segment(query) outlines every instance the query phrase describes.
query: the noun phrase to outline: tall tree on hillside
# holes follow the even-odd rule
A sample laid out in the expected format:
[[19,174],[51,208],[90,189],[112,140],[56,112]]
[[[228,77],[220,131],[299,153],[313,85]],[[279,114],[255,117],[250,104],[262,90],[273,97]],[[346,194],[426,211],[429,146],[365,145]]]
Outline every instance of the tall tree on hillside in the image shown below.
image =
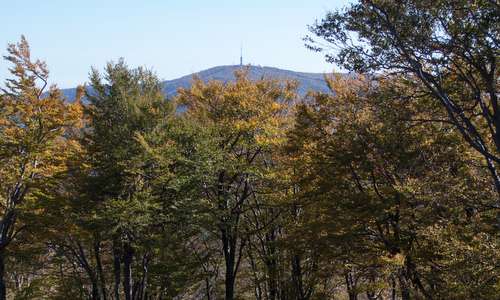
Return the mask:
[[[478,225],[480,218],[491,218],[491,210],[480,209],[495,195],[495,190],[485,190],[480,186],[489,179],[488,171],[478,167],[481,157],[464,143],[451,124],[425,122],[432,117],[442,117],[444,112],[437,116],[428,95],[424,97],[407,98],[408,91],[400,91],[398,77],[390,77],[386,80],[338,79],[328,81],[336,96],[318,93],[298,109],[296,127],[290,133],[289,153],[296,170],[293,177],[298,187],[298,204],[303,210],[303,217],[294,234],[297,246],[315,249],[329,264],[321,264],[322,273],[344,277],[349,299],[356,299],[362,291],[370,299],[392,295],[405,299],[422,298],[426,299],[491,298],[498,294],[495,285],[496,267],[488,268],[488,275],[474,271],[477,265],[493,266],[497,258],[493,249],[498,248],[499,240],[493,235],[491,226]],[[409,115],[422,121],[406,121]],[[467,274],[461,280],[457,274]]]
[[38,60],[32,61],[29,45],[25,38],[21,36],[21,41],[17,44],[10,44],[7,49],[8,53],[4,58],[13,65],[9,70],[13,78],[7,79],[1,96],[0,109],[0,195],[2,213],[0,224],[0,299],[6,299],[6,289],[4,277],[6,273],[4,262],[7,249],[19,233],[25,228],[18,218],[20,212],[27,201],[36,201],[37,193],[41,192],[54,175],[66,171],[66,158],[77,146],[67,134],[69,129],[77,124],[81,116],[81,107],[79,102],[72,104],[66,104],[59,90],[54,86],[48,87],[48,71],[44,62]]
[[[123,294],[127,300],[132,299],[138,288],[133,281],[133,265],[135,259],[147,261],[151,250],[146,247],[155,232],[151,228],[161,228],[161,200],[152,193],[148,173],[151,166],[148,161],[143,159],[143,148],[138,139],[139,135],[149,133],[173,114],[171,103],[165,101],[159,80],[152,72],[139,68],[130,70],[122,59],[116,64],[111,63],[107,65],[104,81],[98,71],[92,70],[90,81],[90,88],[87,95],[89,102],[86,112],[89,127],[84,142],[88,152],[90,169],[85,195],[94,202],[96,207],[100,208],[99,214],[106,227],[105,233],[112,241],[114,268],[114,295],[117,300],[120,296],[120,286],[123,286]],[[148,266],[143,266],[143,270],[137,271],[144,273]]]
[[307,37],[309,48],[320,51],[334,50],[326,56],[328,61],[337,63],[349,70],[362,71],[384,71],[410,74],[420,83],[414,87],[431,96],[443,107],[447,114],[445,122],[451,122],[470,146],[484,157],[498,195],[496,203],[490,205],[500,209],[500,177],[498,168],[500,164],[500,111],[498,102],[500,26],[500,6],[497,1],[473,1],[417,0],[397,1],[363,0],[352,4],[344,10],[328,13],[322,20],[311,27],[311,31],[326,43]]
[[201,80],[195,80],[190,89],[180,91],[177,101],[186,107],[185,117],[197,123],[204,130],[211,145],[212,152],[207,156],[207,163],[211,164],[206,173],[199,183],[200,196],[205,204],[207,219],[205,226],[207,231],[216,235],[223,253],[225,268],[225,299],[230,300],[234,299],[237,274],[240,268],[246,245],[249,241],[248,227],[245,223],[245,214],[249,213],[248,209],[255,198],[262,197],[262,187],[269,184],[269,173],[273,165],[271,154],[285,140],[284,129],[287,127],[291,103],[295,96],[295,84],[289,83],[282,84],[276,81],[265,79],[253,82],[246,78],[246,73],[236,73],[236,83],[211,82],[205,85]]

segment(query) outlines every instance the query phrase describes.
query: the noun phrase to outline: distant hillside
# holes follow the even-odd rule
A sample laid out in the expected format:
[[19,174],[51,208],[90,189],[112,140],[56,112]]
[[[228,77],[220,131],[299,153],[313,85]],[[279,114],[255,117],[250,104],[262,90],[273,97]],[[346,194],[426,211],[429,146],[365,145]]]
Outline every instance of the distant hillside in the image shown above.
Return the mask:
[[[299,93],[303,95],[309,90],[322,91],[328,91],[328,88],[324,80],[324,74],[320,73],[306,73],[290,71],[271,67],[249,66],[245,66],[242,68],[248,68],[249,76],[250,80],[257,80],[261,78],[282,79],[297,80],[299,83]],[[194,74],[200,77],[203,81],[216,80],[226,82],[235,80],[234,73],[243,67],[236,65],[231,65],[229,66],[218,66],[193,74],[188,75],[177,79],[166,81],[164,83],[164,88],[165,94],[169,97],[175,95],[178,88],[182,87],[186,88],[190,86]]]
[[[310,90],[327,92],[328,88],[325,82],[323,73],[309,73],[297,72],[270,67],[250,66],[243,66],[243,68],[248,68],[248,75],[251,80],[256,80],[261,78],[297,80],[299,83],[298,93],[304,95]],[[162,82],[165,95],[170,98],[176,95],[178,88],[188,88],[192,81],[194,75],[196,75],[206,82],[212,80],[218,80],[223,82],[234,81],[234,72],[242,68],[240,65],[229,65],[227,66],[219,66],[181,77],[173,80],[169,80]],[[75,88],[61,90],[67,99],[72,100],[75,98],[76,90]]]

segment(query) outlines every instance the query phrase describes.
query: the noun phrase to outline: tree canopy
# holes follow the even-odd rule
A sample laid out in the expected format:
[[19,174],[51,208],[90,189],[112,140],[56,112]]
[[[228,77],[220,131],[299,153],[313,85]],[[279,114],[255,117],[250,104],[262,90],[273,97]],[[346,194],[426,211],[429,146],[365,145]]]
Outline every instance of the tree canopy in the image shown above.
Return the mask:
[[309,48],[325,53],[327,60],[352,73],[324,75],[329,91],[312,91],[300,97],[298,82],[268,78],[250,81],[249,70],[242,65],[233,82],[203,81],[196,77],[172,99],[166,99],[161,81],[151,69],[129,67],[123,59],[108,63],[102,71],[92,67],[87,85],[79,86],[75,99],[66,99],[56,86],[50,86],[46,63],[32,58],[26,38],[6,48],[10,74],[0,92],[0,299],[91,299],[95,300],[204,299],[310,300],[319,299],[498,299],[500,294],[500,175],[500,114],[498,110],[498,75],[499,5],[494,1],[423,1],[361,0],[328,14],[309,28],[312,35],[305,39]]

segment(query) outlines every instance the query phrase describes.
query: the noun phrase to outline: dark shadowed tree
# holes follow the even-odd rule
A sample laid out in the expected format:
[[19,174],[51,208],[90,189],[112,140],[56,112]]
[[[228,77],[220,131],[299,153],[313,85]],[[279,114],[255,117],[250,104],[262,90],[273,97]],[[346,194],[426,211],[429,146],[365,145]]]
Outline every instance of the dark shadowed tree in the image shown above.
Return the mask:
[[364,0],[357,1],[341,11],[331,12],[309,29],[320,39],[306,37],[310,49],[327,52],[326,59],[350,70],[365,72],[376,72],[381,71],[406,74],[417,82],[414,92],[422,92],[430,95],[445,108],[447,115],[445,122],[451,122],[470,146],[483,156],[499,197],[493,207],[500,208],[500,178],[498,172],[500,160],[500,111],[498,105],[498,88],[499,80],[498,65],[500,34],[500,6],[498,1],[481,0],[477,1],[459,0],[455,1],[441,0],[407,0],[401,1],[379,0]]

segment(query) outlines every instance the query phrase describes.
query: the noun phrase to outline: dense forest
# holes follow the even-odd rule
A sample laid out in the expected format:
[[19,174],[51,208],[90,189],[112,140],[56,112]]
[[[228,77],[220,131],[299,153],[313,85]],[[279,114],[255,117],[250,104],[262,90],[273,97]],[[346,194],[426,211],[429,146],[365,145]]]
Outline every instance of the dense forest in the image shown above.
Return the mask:
[[299,96],[297,82],[271,79],[249,80],[243,66],[233,82],[203,81],[194,77],[191,88],[181,89],[173,99],[165,99],[158,77],[149,69],[128,67],[124,60],[108,63],[104,70],[92,68],[87,85],[78,88],[76,99],[65,99],[56,86],[49,86],[48,65],[32,57],[26,38],[9,45],[4,59],[10,63],[10,75],[0,93],[0,300],[5,299],[208,299],[309,300],[318,299],[500,299],[500,141],[499,78],[500,6],[496,0],[361,0],[329,13],[310,26],[310,36],[304,38],[307,47],[351,73],[325,76],[330,92],[311,91],[305,96]]

